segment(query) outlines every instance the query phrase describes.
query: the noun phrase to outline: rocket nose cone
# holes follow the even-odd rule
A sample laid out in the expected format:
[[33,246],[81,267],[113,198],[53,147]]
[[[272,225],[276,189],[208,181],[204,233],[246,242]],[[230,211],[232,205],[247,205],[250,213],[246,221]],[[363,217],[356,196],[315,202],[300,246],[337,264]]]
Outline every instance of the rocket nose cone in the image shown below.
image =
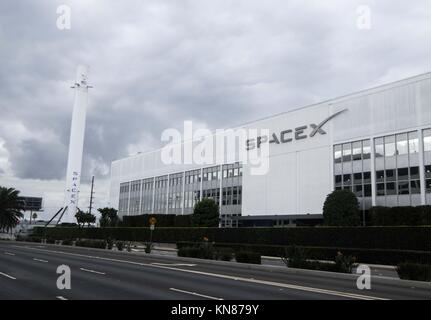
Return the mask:
[[76,78],[76,83],[81,84],[86,84],[87,82],[89,67],[85,65],[79,65],[77,69]]

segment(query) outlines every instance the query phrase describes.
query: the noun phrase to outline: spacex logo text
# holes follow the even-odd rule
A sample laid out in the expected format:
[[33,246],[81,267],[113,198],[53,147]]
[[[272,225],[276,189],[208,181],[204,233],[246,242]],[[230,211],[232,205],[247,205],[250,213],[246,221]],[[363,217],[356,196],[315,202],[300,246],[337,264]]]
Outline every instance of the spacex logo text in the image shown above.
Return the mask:
[[[263,143],[274,143],[276,144],[292,142],[294,140],[301,140],[314,137],[316,134],[325,135],[326,131],[322,127],[329,121],[338,115],[348,110],[346,109],[340,111],[335,113],[318,124],[311,123],[308,127],[307,125],[299,126],[294,129],[290,129],[284,130],[279,133],[274,133],[270,136],[259,136],[256,138],[246,140],[246,150],[252,150],[256,148],[260,148]],[[310,133],[307,135],[307,131]]]

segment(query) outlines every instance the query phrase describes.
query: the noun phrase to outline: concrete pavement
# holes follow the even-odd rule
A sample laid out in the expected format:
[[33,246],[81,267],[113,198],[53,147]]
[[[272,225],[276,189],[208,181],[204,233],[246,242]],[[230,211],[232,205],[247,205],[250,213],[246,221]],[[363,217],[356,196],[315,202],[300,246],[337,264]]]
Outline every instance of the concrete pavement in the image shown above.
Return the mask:
[[[388,299],[431,299],[431,284],[398,280],[384,277],[372,277],[372,290],[358,290],[356,286],[357,275],[343,275],[273,266],[261,266],[158,255],[149,255],[84,248],[5,241],[0,241],[0,299],[152,299],[189,300],[193,299],[226,300],[238,299],[242,300],[271,299],[357,299],[361,300]],[[59,276],[56,272],[58,265],[68,265],[71,269],[71,290],[57,290],[56,281]]]

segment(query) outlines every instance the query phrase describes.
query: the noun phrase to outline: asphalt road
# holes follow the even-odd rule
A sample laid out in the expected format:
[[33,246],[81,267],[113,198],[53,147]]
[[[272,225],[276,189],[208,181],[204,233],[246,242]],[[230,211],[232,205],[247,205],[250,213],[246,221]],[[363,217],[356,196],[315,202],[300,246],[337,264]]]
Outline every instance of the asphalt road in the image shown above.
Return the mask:
[[[359,290],[356,286],[357,275],[340,275],[323,272],[290,269],[279,267],[255,267],[236,263],[216,262],[202,260],[111,251],[63,246],[34,244],[8,241],[0,241],[0,299],[57,299],[62,300],[85,299],[158,299],[181,300],[203,299],[216,300],[262,300],[324,299],[374,300],[387,299],[431,299],[431,283],[416,283],[380,277],[372,277],[370,290]],[[71,289],[59,290],[56,284],[59,276],[56,272],[59,265],[67,265],[71,271]]]

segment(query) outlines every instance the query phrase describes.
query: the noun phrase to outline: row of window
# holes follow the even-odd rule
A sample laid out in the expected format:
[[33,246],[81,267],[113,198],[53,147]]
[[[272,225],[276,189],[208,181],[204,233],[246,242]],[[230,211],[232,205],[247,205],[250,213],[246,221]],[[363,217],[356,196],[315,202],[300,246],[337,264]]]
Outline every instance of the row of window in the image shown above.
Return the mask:
[[336,145],[334,147],[334,162],[336,163],[347,162],[365,159],[370,159],[371,153],[370,140],[361,140],[363,141],[358,141],[351,143],[347,143]]
[[412,132],[404,133],[377,138],[375,140],[375,154],[376,158],[385,156],[386,157],[399,156],[401,155],[414,154],[419,152],[419,143],[418,134],[417,130]]
[[[419,153],[419,140],[417,131],[412,131],[410,132],[376,138],[374,140],[375,157],[388,157]],[[371,151],[370,140],[365,140],[340,144],[334,146],[334,162],[337,163],[369,159]],[[427,129],[423,131],[423,144],[425,152],[431,151],[431,129]]]
[[376,192],[377,196],[396,195],[420,194],[420,180],[413,180],[411,181],[403,181],[383,183],[376,183]]
[[406,167],[404,168],[392,169],[380,170],[376,171],[376,182],[392,181],[417,180],[420,178],[419,169],[419,167],[415,166],[416,167],[409,167],[411,168]]
[[[134,181],[130,183],[124,183],[120,185],[120,199],[119,208],[121,212],[126,212],[137,213],[140,209],[145,213],[154,211],[162,213],[166,211],[166,206],[170,209],[180,209],[184,206],[185,211],[189,212],[200,198],[200,189],[202,184],[203,189],[202,197],[213,198],[218,204],[220,200],[220,180],[223,174],[223,179],[242,176],[242,166],[238,163],[223,165],[222,170],[217,166],[202,169],[202,181],[200,169],[151,178]],[[223,205],[235,205],[241,203],[241,194],[240,187],[229,187],[224,189],[226,198]],[[184,179],[184,193],[183,190],[183,177]],[[237,183],[241,184],[241,178]]]

